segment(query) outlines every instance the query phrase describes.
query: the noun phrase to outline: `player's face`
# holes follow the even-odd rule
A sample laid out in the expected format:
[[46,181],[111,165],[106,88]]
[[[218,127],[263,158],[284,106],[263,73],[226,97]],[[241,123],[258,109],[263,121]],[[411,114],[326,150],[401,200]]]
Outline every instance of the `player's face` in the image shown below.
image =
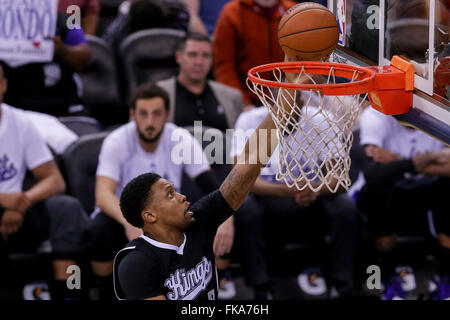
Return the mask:
[[194,221],[193,214],[189,209],[191,203],[187,201],[185,196],[175,191],[172,183],[165,179],[160,179],[152,186],[153,193],[151,206],[158,216],[158,221],[163,225],[170,229],[184,230],[186,228]]
[[158,140],[162,132],[165,123],[168,119],[168,111],[166,110],[164,100],[159,97],[144,99],[137,99],[135,109],[131,109],[130,114],[131,119],[135,121],[136,123],[138,134],[140,139],[147,143],[153,143]]
[[180,77],[187,79],[187,80],[195,82],[200,81],[204,81],[207,77],[212,65],[212,47],[210,43],[206,41],[190,40],[186,40],[184,51],[177,51],[176,56],[177,62],[180,67]]
[[254,0],[257,4],[263,7],[272,7],[280,1],[278,0]]

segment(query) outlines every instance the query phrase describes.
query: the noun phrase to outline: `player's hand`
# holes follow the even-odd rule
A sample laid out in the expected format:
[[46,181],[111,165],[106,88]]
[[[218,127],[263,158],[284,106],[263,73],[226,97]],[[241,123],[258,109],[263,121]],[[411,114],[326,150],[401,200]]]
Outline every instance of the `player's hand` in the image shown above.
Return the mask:
[[365,148],[365,152],[367,156],[373,159],[373,161],[381,163],[387,163],[399,160],[402,158],[400,156],[385,149],[377,147],[378,146],[369,146]]
[[315,192],[308,188],[305,189],[297,192],[295,196],[295,199],[296,203],[302,206],[307,207],[317,199],[320,194],[320,192]]
[[23,192],[16,192],[12,193],[2,194],[0,203],[3,208],[7,209],[13,209],[23,213],[32,205],[31,199]]
[[6,241],[10,235],[15,233],[19,230],[22,225],[24,217],[24,215],[20,212],[16,210],[7,209],[3,214],[2,219],[1,217],[0,231],[4,240]]
[[139,228],[137,228],[128,223],[127,222],[124,226],[127,238],[130,241],[135,239],[142,235],[142,230]]
[[216,234],[213,244],[213,249],[215,256],[220,257],[226,254],[230,253],[231,249],[233,245],[234,235],[234,221],[232,216],[220,225]]
[[[304,73],[301,77],[299,73],[293,73],[285,72],[285,82],[299,84],[317,84],[325,82],[323,76],[316,74],[309,74],[307,77]],[[284,62],[289,62],[302,61],[300,60],[296,60],[292,59],[288,56],[285,53],[285,57]]]

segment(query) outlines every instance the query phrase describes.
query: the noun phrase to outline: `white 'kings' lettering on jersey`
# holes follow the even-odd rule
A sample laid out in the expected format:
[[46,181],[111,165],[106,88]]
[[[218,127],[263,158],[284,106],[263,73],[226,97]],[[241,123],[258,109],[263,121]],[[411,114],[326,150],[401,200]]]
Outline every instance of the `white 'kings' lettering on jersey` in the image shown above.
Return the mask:
[[186,272],[184,268],[178,269],[165,281],[164,285],[172,291],[167,294],[168,299],[173,300],[192,300],[202,291],[207,287],[212,278],[213,271],[212,270],[212,263],[205,257],[193,268]]

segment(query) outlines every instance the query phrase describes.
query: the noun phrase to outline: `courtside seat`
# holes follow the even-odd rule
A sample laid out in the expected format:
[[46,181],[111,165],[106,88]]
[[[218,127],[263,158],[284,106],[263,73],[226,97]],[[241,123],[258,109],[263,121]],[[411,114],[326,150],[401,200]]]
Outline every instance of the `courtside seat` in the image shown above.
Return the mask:
[[83,91],[82,98],[93,116],[101,122],[112,123],[117,119],[111,117],[115,116],[121,111],[120,109],[123,105],[119,91],[118,77],[116,63],[110,47],[105,41],[97,37],[90,35],[85,35],[91,50],[91,60],[89,65],[79,74],[81,78],[83,86]]
[[175,60],[175,54],[178,43],[182,40],[185,35],[185,31],[163,28],[155,28],[136,32],[126,37],[120,45],[119,54],[124,70],[125,79],[127,84],[127,100],[130,96],[131,92],[139,85],[146,82],[155,82],[176,75],[178,71],[178,66]]
[[92,134],[84,135],[76,142],[69,147],[64,154],[63,157],[67,173],[67,184],[68,192],[80,201],[85,211],[89,214],[92,212],[95,206],[95,175],[98,162],[98,158],[104,138],[110,133],[106,131]]

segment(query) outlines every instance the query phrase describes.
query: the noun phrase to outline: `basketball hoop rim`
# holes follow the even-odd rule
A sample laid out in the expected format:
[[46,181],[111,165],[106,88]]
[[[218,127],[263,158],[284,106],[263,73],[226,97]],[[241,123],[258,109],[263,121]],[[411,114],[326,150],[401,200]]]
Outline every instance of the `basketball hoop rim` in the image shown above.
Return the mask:
[[[337,63],[314,61],[294,61],[292,62],[282,62],[265,64],[250,69],[247,74],[249,80],[257,84],[267,87],[288,89],[289,90],[311,90],[320,91],[327,95],[342,95],[363,94],[372,91],[374,87],[374,81],[377,71],[370,68],[355,66]],[[318,74],[328,76],[332,67],[334,68],[334,77],[341,77],[350,79],[354,78],[355,72],[357,72],[357,77],[351,82],[346,83],[310,84],[300,84],[284,82],[280,82],[259,78],[257,74],[263,72],[269,72],[278,69],[282,72],[295,73],[300,73],[303,66],[305,73],[312,74]]]

